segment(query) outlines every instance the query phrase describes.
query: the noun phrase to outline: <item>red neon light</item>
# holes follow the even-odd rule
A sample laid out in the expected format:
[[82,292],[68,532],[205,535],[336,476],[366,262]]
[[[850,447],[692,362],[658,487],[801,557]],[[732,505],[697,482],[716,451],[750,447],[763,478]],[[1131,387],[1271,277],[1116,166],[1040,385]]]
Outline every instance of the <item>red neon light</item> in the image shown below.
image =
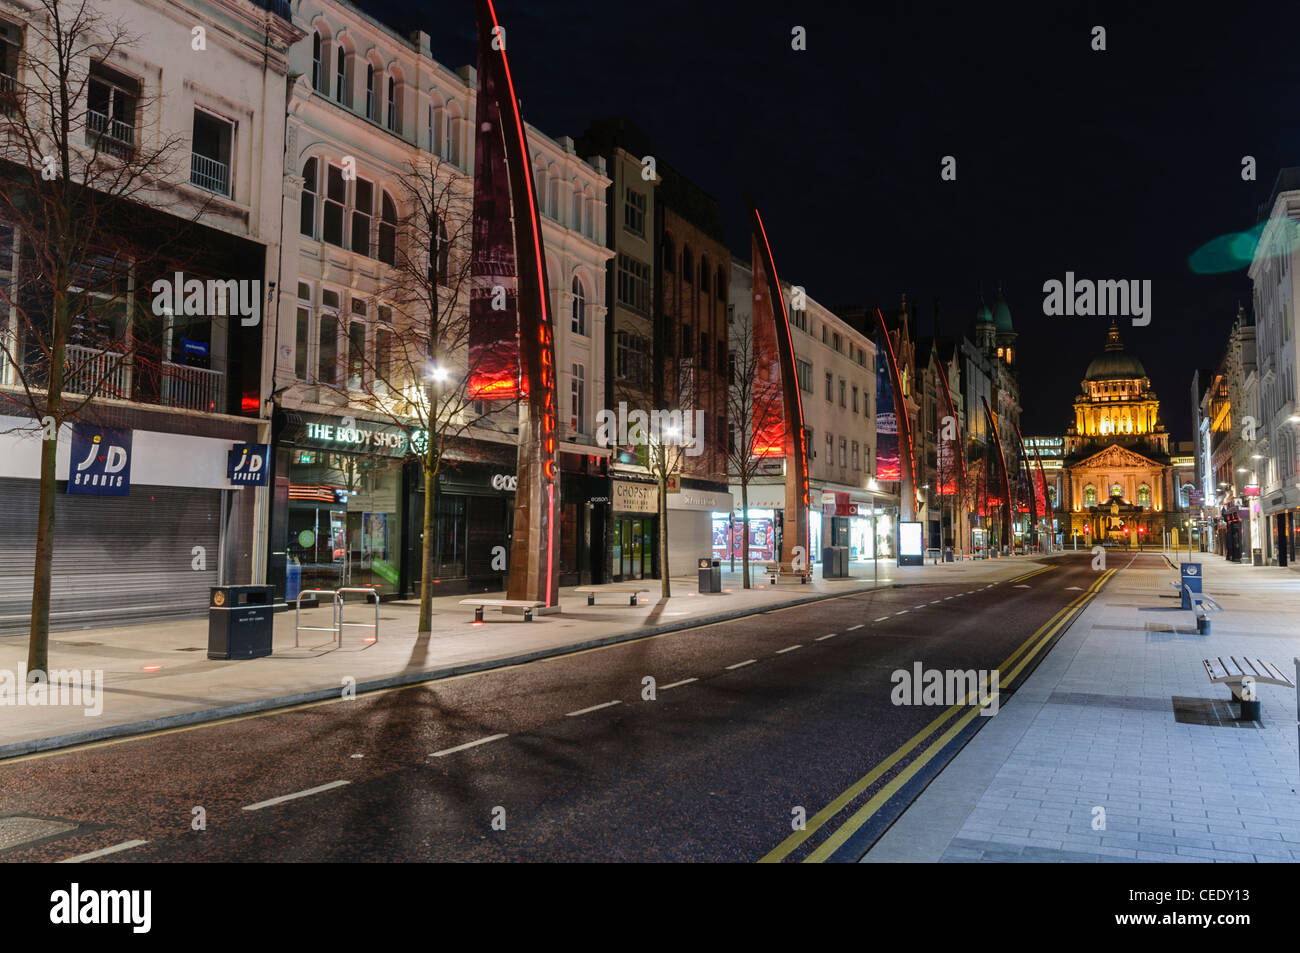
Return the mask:
[[888,329],[884,322],[883,314],[878,307],[877,312],[887,349],[893,381],[898,398],[902,403],[902,413],[897,415],[901,420],[909,445],[909,461],[914,484],[916,476],[916,467],[914,449],[910,425],[910,419],[907,414],[905,396],[902,391],[901,381],[893,348]]

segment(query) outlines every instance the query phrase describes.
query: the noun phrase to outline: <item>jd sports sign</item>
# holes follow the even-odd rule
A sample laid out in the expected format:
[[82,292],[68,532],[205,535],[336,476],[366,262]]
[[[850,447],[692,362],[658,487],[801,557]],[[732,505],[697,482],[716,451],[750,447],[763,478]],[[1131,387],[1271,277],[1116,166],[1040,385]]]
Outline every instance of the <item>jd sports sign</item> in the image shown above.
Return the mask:
[[234,485],[268,486],[268,472],[267,461],[270,445],[262,444],[237,444],[229,451],[227,472],[230,482]]
[[74,423],[71,428],[72,434],[67,493],[72,494],[127,496],[129,492],[132,443],[132,431],[128,429],[118,430]]

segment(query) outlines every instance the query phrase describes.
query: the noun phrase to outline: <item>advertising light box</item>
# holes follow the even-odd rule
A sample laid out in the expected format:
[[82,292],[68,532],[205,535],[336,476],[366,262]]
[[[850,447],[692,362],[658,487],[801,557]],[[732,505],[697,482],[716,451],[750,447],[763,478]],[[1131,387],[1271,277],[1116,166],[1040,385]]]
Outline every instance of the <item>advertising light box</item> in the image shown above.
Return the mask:
[[898,565],[923,565],[923,528],[921,522],[899,522],[898,527],[899,540],[898,549]]

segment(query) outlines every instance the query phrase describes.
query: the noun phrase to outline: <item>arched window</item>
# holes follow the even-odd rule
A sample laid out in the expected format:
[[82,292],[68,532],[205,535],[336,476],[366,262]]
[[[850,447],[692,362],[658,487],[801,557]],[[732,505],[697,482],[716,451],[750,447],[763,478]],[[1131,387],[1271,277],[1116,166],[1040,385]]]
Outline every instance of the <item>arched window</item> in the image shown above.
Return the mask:
[[452,102],[447,109],[447,131],[446,138],[447,148],[446,159],[456,166],[462,168],[461,132],[460,111],[459,104]]
[[586,301],[584,287],[579,277],[575,276],[572,283],[572,291],[573,297],[571,329],[573,333],[585,336],[587,332],[586,327]]
[[368,62],[366,70],[366,97],[365,112],[366,118],[374,122],[378,122],[378,106],[376,84],[376,73],[374,64]]
[[1084,505],[1089,507],[1096,506],[1098,501],[1098,496],[1096,486],[1089,484],[1085,486],[1083,494]]
[[314,30],[313,35],[312,87],[319,92],[326,92],[324,68],[324,44],[322,36],[319,30]]
[[558,222],[561,218],[562,212],[560,201],[560,184],[558,175],[553,166],[548,168],[548,192],[547,199],[549,216]]
[[1113,497],[1118,497],[1122,498],[1124,493],[1122,485],[1118,483],[1113,483],[1110,488],[1110,495]]
[[397,85],[395,77],[389,75],[387,86],[387,128],[396,133],[400,133],[400,125],[397,98]]
[[573,230],[581,232],[582,224],[582,207],[583,209],[582,193],[579,184],[575,178],[571,184],[572,191],[571,212],[571,218],[569,225]]
[[682,255],[682,277],[683,281],[693,283],[694,281],[693,259],[688,245],[684,245]]
[[720,300],[726,300],[727,296],[726,287],[726,274],[724,268],[720,265],[717,270],[715,289],[716,297]]
[[445,224],[437,212],[433,210],[429,224],[429,233],[432,243],[430,250],[429,273],[430,282],[439,286],[446,286],[448,278],[449,242]]
[[388,192],[384,190],[381,201],[381,218],[378,229],[378,255],[380,260],[390,265],[396,266],[396,242],[397,216],[395,203]]
[[429,129],[428,138],[428,150],[435,155],[442,156],[445,139],[445,108],[441,99],[437,94],[431,93],[428,122]]
[[711,267],[707,257],[702,255],[700,259],[699,280],[700,291],[706,294],[709,292],[709,283]]
[[1151,488],[1148,484],[1144,483],[1137,488],[1137,505],[1148,508],[1152,506],[1152,495]]
[[664,271],[670,274],[676,272],[675,250],[675,246],[671,235],[665,233],[663,238],[662,255],[662,266]]
[[347,54],[343,43],[339,42],[336,47],[336,73],[335,98],[338,103],[345,105],[350,105],[347,84]]
[[316,203],[319,186],[318,169],[317,159],[313,157],[305,161],[303,168],[303,185],[300,198],[300,234],[310,238],[316,238]]

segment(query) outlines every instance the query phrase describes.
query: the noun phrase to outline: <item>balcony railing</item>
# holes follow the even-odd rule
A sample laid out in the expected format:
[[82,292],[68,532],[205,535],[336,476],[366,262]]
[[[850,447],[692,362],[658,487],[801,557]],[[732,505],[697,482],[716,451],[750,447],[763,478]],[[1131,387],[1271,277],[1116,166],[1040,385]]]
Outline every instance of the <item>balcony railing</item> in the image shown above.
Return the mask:
[[230,196],[229,181],[229,164],[192,152],[191,171],[191,183],[206,190],[225,196]]
[[93,110],[88,110],[86,142],[91,146],[98,144],[101,152],[121,158],[128,156],[134,151],[134,126]]
[[211,413],[224,413],[223,372],[174,364],[163,360],[161,373],[160,404]]
[[64,388],[65,392],[122,399],[129,399],[131,392],[131,368],[124,354],[76,345],[67,345],[65,349],[66,366]]

